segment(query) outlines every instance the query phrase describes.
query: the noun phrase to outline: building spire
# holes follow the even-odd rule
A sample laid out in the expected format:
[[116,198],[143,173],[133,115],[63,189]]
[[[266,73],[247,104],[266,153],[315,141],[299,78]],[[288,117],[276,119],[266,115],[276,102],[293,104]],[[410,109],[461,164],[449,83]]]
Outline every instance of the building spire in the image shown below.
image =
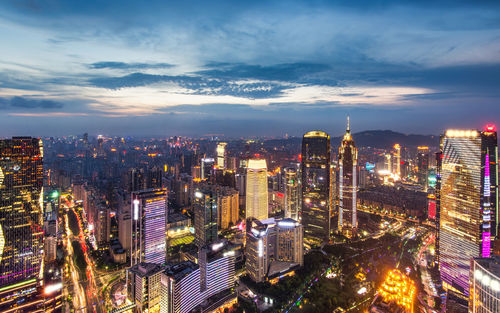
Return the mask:
[[348,114],[347,116],[347,129],[346,129],[348,133],[350,130],[350,118]]

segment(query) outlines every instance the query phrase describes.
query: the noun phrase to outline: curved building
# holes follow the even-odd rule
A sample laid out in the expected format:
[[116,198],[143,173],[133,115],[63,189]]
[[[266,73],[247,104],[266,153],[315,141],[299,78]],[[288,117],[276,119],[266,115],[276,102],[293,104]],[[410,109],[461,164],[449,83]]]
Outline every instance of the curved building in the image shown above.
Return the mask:
[[330,136],[326,133],[322,131],[312,131],[305,134],[302,141],[302,152],[301,156],[302,160],[301,166],[302,180],[302,223],[304,227],[304,244],[309,248],[320,245],[324,241],[328,241],[330,233],[331,201],[330,192],[331,188],[330,183],[331,179],[330,175],[331,149]]
[[339,150],[339,188],[338,192],[339,196],[339,211],[338,226],[339,230],[349,237],[356,233],[357,225],[357,201],[356,197],[357,189],[357,150],[351,134],[348,116],[347,123],[347,128],[340,147]]

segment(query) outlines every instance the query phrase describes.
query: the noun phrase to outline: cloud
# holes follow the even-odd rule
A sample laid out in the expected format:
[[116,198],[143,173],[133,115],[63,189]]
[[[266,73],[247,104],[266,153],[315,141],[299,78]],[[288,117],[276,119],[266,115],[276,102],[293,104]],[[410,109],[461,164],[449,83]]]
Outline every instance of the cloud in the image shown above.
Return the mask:
[[120,62],[105,61],[101,62],[97,62],[89,64],[89,68],[94,69],[111,69],[130,70],[153,69],[160,69],[171,68],[175,66],[175,65],[167,63],[138,63],[130,62],[128,63],[124,62]]
[[11,98],[0,98],[0,108],[3,109],[45,109],[49,110],[54,109],[59,109],[65,107],[62,103],[55,101],[43,99],[30,98],[26,97],[19,96],[15,96]]

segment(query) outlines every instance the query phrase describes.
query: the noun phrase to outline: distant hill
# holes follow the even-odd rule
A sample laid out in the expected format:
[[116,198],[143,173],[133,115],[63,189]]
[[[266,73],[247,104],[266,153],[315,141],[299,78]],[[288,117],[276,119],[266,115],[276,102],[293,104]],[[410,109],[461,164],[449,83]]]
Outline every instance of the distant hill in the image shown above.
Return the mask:
[[[356,145],[356,146],[361,147],[388,148],[392,147],[395,143],[399,143],[402,147],[413,147],[420,146],[439,147],[439,136],[429,135],[417,135],[411,134],[409,135],[388,130],[370,130],[352,134]],[[333,146],[337,147],[341,144],[342,137],[333,137],[332,142]]]

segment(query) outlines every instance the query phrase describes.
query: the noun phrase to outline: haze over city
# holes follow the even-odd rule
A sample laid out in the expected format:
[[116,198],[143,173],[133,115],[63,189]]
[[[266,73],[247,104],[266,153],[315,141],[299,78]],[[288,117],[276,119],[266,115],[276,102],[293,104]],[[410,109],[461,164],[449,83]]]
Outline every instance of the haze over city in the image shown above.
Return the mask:
[[299,136],[311,128],[324,129],[335,135],[341,135],[347,114],[353,115],[352,126],[354,130],[390,129],[406,133],[435,134],[458,124],[468,127],[485,124],[500,113],[498,102],[500,74],[500,4],[496,1],[336,1],[254,1],[250,2],[198,1],[176,2],[148,1],[147,5],[136,1],[3,1],[0,5],[0,44],[3,50],[0,65],[0,128],[3,135],[30,134],[50,135],[84,133],[115,135],[185,135],[222,134],[234,136]]

